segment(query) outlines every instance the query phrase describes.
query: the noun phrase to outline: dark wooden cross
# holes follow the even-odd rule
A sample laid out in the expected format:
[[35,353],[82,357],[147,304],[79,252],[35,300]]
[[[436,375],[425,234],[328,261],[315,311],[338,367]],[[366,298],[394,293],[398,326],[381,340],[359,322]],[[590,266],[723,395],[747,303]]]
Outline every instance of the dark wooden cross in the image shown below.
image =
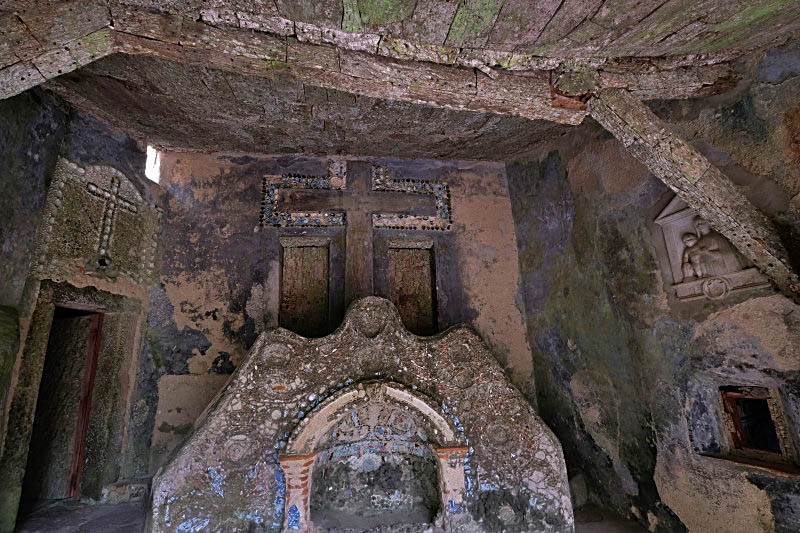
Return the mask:
[[346,179],[346,190],[316,189],[278,189],[278,210],[298,212],[346,212],[345,305],[360,297],[373,295],[373,234],[372,213],[406,215],[433,216],[437,213],[434,196],[384,191],[373,191],[371,187],[371,174],[372,164],[368,162],[349,162]]

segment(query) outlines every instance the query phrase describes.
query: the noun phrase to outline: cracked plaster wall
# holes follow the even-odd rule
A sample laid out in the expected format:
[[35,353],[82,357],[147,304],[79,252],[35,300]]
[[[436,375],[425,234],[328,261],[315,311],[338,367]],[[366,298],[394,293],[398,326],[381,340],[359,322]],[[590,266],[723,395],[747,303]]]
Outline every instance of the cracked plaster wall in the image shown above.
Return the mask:
[[[655,531],[795,531],[800,528],[797,479],[699,454],[717,449],[724,438],[717,399],[719,385],[757,385],[778,388],[794,441],[799,441],[800,307],[766,288],[716,302],[706,300],[693,305],[676,303],[661,272],[650,223],[673,194],[595,123],[587,122],[571,135],[535,149],[529,157],[508,162],[507,170],[519,248],[521,290],[532,348],[540,414],[561,439],[571,477],[582,473],[588,483],[590,500],[612,507]],[[800,49],[789,47],[768,53],[758,66],[758,79],[735,94],[701,101],[655,102],[651,107],[734,181],[778,225],[791,254],[800,252],[797,244],[800,183],[797,120]]]
[[[158,380],[158,412],[142,403],[140,412],[148,412],[154,437],[149,470],[152,474],[183,439],[181,432],[191,424],[241,361],[260,331],[278,325],[281,235],[328,235],[331,239],[331,331],[343,318],[344,228],[262,228],[258,230],[263,175],[290,173],[323,176],[327,171],[327,157],[167,153],[162,155],[161,183],[168,193],[168,205],[162,237],[165,253],[159,287],[153,289],[144,358],[149,366],[150,380]],[[390,169],[392,177],[440,180],[449,183],[453,216],[452,232],[410,232],[380,229],[374,231],[375,267],[375,294],[388,297],[388,261],[380,257],[390,237],[422,235],[433,236],[436,266],[439,330],[460,322],[472,324],[487,341],[517,386],[533,399],[532,367],[522,316],[516,305],[517,263],[515,240],[504,166],[497,163],[425,160],[369,159]]]

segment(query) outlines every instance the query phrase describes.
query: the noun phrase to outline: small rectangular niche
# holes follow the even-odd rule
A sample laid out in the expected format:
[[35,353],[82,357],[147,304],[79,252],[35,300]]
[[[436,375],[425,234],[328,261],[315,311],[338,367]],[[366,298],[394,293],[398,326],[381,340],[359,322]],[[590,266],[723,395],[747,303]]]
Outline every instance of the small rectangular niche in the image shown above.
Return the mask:
[[281,237],[280,241],[283,248],[283,262],[281,284],[281,300],[279,316],[280,325],[305,337],[319,337],[327,335],[330,331],[329,292],[329,257],[330,239],[326,237]]
[[388,246],[390,299],[397,307],[406,328],[416,335],[425,336],[433,335],[437,330],[435,275],[435,268],[432,239],[427,238],[419,239],[389,239]]
[[724,426],[729,442],[729,452],[725,458],[763,466],[774,465],[778,467],[796,462],[796,455],[786,420],[777,391],[765,387],[751,386],[722,386],[719,391],[724,417]]

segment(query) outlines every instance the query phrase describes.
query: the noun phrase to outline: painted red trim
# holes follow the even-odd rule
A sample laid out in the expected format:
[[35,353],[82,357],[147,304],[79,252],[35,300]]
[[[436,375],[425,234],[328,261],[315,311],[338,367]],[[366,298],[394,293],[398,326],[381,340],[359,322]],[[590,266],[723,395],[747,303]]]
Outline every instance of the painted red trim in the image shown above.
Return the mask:
[[86,442],[92,402],[92,395],[97,367],[97,363],[102,337],[102,329],[104,318],[104,313],[96,313],[93,317],[89,332],[87,360],[87,365],[83,381],[81,397],[73,451],[70,463],[70,474],[68,484],[68,497],[72,499],[80,499],[82,469],[85,456]]

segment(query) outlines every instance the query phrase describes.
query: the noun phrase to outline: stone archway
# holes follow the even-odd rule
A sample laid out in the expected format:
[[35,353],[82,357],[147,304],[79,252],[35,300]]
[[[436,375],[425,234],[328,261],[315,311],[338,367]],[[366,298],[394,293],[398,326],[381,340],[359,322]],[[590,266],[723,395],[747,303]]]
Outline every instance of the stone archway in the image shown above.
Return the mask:
[[[311,498],[315,467],[319,467],[321,458],[325,464],[333,454],[340,455],[338,448],[351,445],[356,441],[363,443],[371,437],[379,439],[378,448],[412,454],[419,453],[418,448],[428,448],[434,453],[438,471],[438,490],[440,517],[445,521],[448,514],[456,512],[461,508],[465,483],[464,460],[468,451],[464,437],[450,420],[436,409],[432,400],[395,382],[368,382],[345,388],[319,405],[297,426],[288,441],[285,452],[278,457],[284,473],[286,486],[286,500],[283,526],[285,530],[310,531],[313,526],[311,519]],[[340,430],[343,424],[350,424],[349,417],[360,408],[383,414],[383,420],[369,427],[369,421],[360,422],[351,436]],[[398,421],[397,412],[392,412],[392,406],[411,415]],[[408,433],[418,436],[422,439],[406,439]],[[423,423],[413,422],[422,419]]]

